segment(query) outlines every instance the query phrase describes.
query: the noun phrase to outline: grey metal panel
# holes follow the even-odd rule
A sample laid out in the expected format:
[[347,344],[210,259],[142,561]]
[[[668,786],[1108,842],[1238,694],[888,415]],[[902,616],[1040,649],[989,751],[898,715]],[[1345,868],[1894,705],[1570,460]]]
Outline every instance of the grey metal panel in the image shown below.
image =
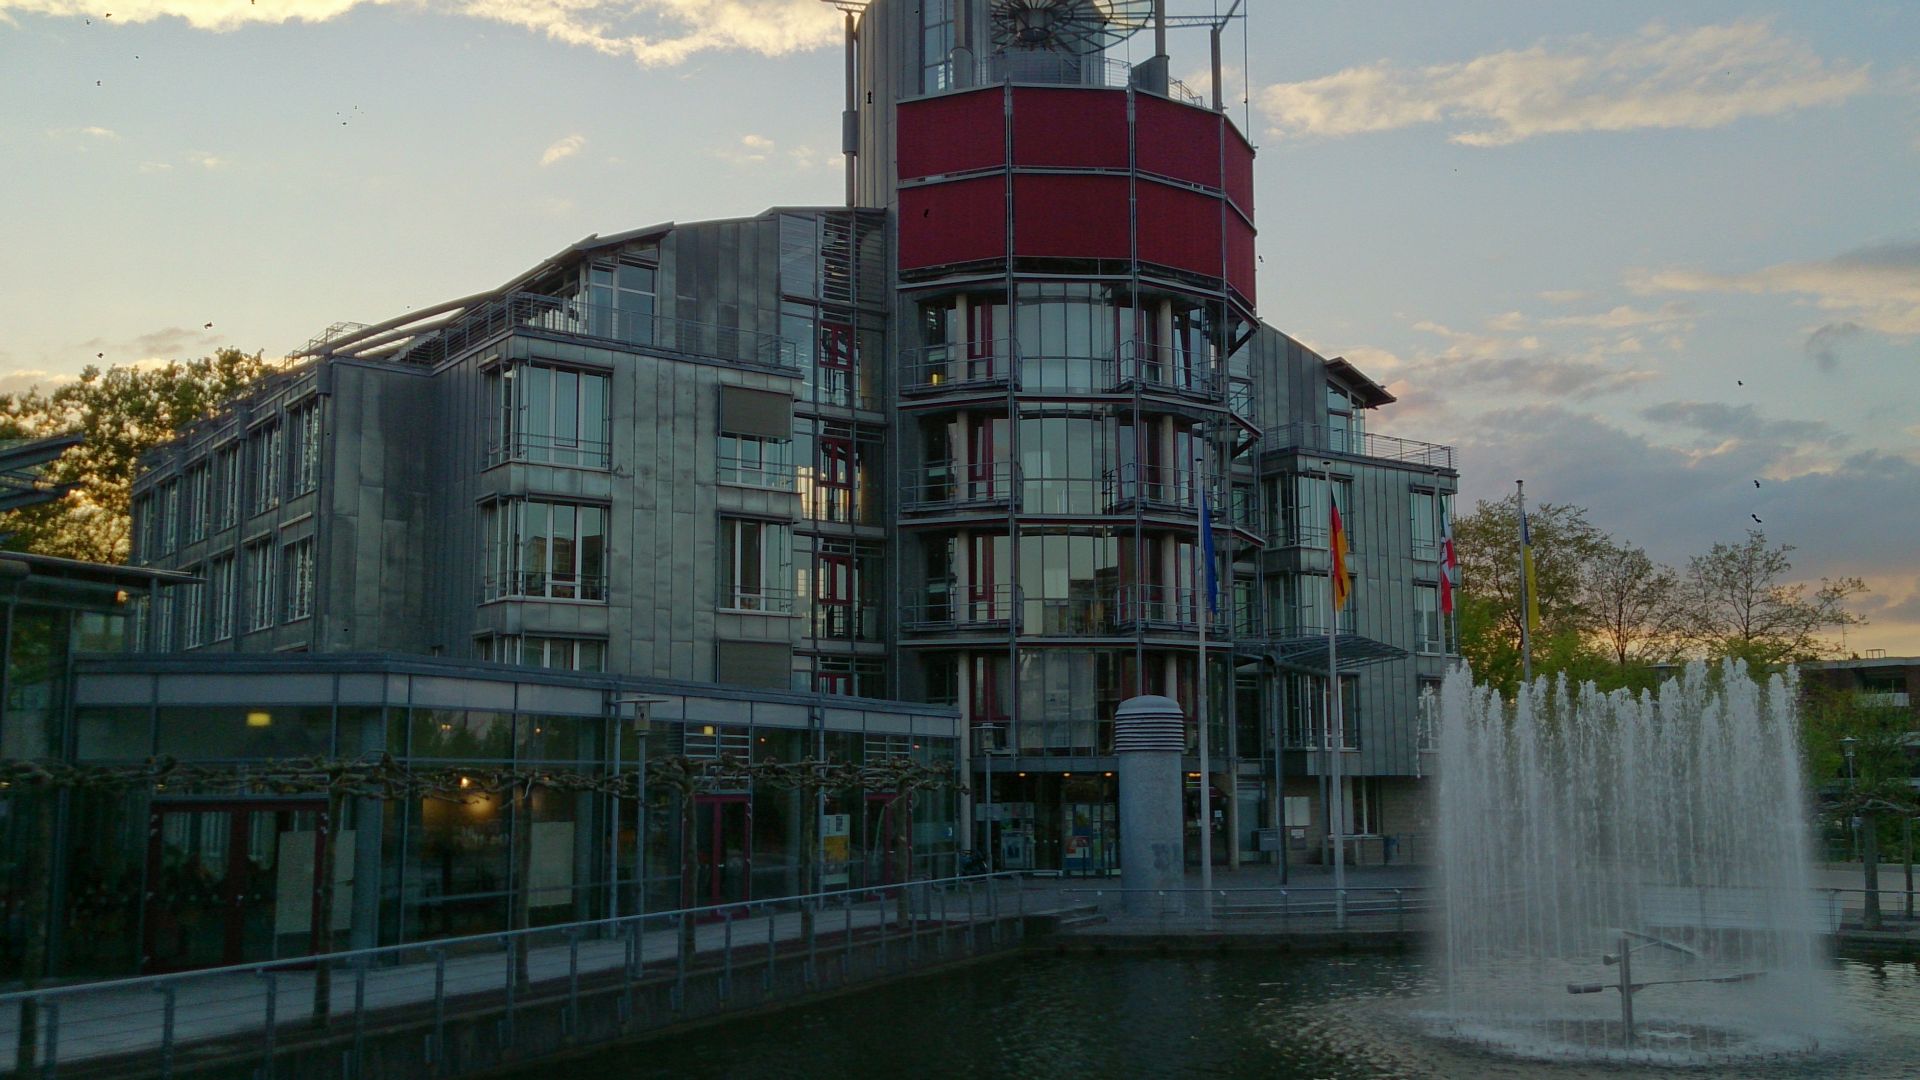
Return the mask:
[[255,675],[245,674],[205,675],[182,673],[164,675],[159,678],[155,698],[159,704],[234,705],[268,704],[330,704],[333,700],[333,681],[328,675]]
[[754,725],[784,728],[805,728],[808,723],[808,709],[804,706],[792,703],[764,702],[754,702],[752,709],[752,717]]
[[861,732],[865,730],[865,710],[844,708],[827,707],[822,710],[823,723],[826,730],[840,732]]
[[873,733],[898,734],[911,734],[913,730],[913,719],[905,715],[876,710],[868,710],[861,713],[865,731]]
[[75,706],[146,704],[152,700],[154,693],[154,679],[146,675],[84,674],[76,678],[74,689]]
[[514,685],[510,683],[429,676],[415,676],[412,681],[412,704],[422,707],[466,708],[508,711],[514,708]]
[[749,722],[751,715],[750,703],[746,701],[690,696],[685,699],[684,716],[686,724],[713,723],[735,725],[744,725]]
[[603,691],[585,688],[544,685],[535,683],[522,683],[518,685],[517,702],[518,711],[581,716],[599,716],[605,714],[608,697]]
[[370,674],[346,674],[339,677],[337,701],[343,704],[384,704],[388,702],[388,680],[380,675]]

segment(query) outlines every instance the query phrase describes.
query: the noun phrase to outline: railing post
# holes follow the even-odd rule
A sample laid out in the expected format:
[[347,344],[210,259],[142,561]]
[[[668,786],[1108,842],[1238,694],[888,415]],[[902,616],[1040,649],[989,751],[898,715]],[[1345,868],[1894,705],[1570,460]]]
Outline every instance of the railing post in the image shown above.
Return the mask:
[[888,913],[889,909],[884,890],[879,893],[879,902],[877,906],[879,937],[879,967],[882,974],[890,969],[888,949]]
[[355,969],[354,1012],[354,1026],[352,1056],[352,1075],[356,1080],[363,1075],[364,1065],[365,1009],[365,998],[368,958],[364,955],[356,959]]
[[801,921],[806,934],[806,958],[803,971],[803,983],[807,989],[814,989],[818,983],[817,955],[818,945],[818,923],[823,910],[817,898],[802,901],[803,905],[812,903],[813,909],[810,917],[803,911]]
[[1405,929],[1405,917],[1404,890],[1397,887],[1394,891],[1396,906],[1396,929],[1402,933]]
[[502,935],[505,964],[504,976],[505,1004],[502,1020],[501,1041],[503,1045],[512,1045],[516,1038],[515,1022],[517,1009],[518,971],[516,952],[516,943],[511,935]]
[[989,876],[986,880],[987,906],[989,922],[989,935],[990,943],[997,948],[1000,943],[1000,928],[998,920],[997,893],[997,878]]
[[1347,889],[1337,889],[1336,894],[1336,909],[1335,913],[1336,923],[1336,929],[1345,930],[1347,923],[1347,915],[1346,911]]
[[967,878],[967,907],[968,949],[969,953],[977,953],[978,949],[975,919],[974,890],[974,878]]
[[578,1029],[579,991],[579,928],[572,928],[567,931],[569,954],[569,975],[568,1002],[563,1027],[563,1033],[569,1036],[577,1035]]
[[[776,931],[778,910],[770,905],[766,908],[767,934],[767,957],[763,972],[762,984],[763,988],[763,999],[768,999],[772,997],[777,947]],[[811,929],[812,919],[803,919]],[[803,906],[807,902],[804,898],[801,902]]]
[[159,988],[164,997],[162,1031],[161,1062],[161,1077],[171,1078],[173,1071],[177,990],[174,984],[170,981],[161,984]]
[[260,1075],[268,1080],[272,1080],[275,1072],[274,1057],[277,1039],[277,971],[258,971],[255,973],[266,980],[266,989],[264,1011],[265,1041],[265,1053],[263,1065]]
[[939,932],[937,948],[939,955],[943,957],[947,954],[948,946],[949,929],[947,919],[947,897],[950,886],[943,883],[939,890]]
[[[45,1036],[40,1073],[42,1080],[52,1080],[57,1073],[59,1022],[59,1001],[42,999],[38,1004],[38,1009],[46,1018]],[[31,1062],[16,1062],[19,1075],[25,1076],[31,1066]]]
[[853,940],[853,909],[851,893],[843,893],[842,897],[845,926],[845,937],[841,957],[841,970],[843,986],[850,977],[850,959]]
[[434,988],[434,1026],[432,1038],[432,1054],[431,1063],[435,1073],[445,1072],[445,964],[446,956],[444,948],[436,948],[431,951],[435,965]]
[[683,910],[677,914],[675,921],[676,981],[672,996],[672,1006],[677,1013],[685,1008],[685,994],[690,958],[690,947],[685,925],[690,913]]
[[723,926],[723,966],[719,989],[719,999],[723,1002],[728,1001],[731,995],[732,983],[733,913],[733,908],[729,907],[722,910]]

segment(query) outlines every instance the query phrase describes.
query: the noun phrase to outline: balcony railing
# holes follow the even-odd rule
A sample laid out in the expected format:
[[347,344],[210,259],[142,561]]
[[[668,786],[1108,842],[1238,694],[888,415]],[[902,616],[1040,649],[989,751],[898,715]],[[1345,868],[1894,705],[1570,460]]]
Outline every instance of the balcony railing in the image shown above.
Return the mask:
[[1012,373],[1011,344],[1005,339],[990,341],[931,345],[903,350],[901,367],[902,391],[908,393],[922,393],[1005,388]]
[[813,604],[811,633],[816,639],[848,641],[880,641],[882,637],[882,616],[880,606],[872,604],[838,604],[815,599]]
[[[1132,82],[1132,65],[1115,58],[1076,56],[1040,50],[1013,50],[979,58],[960,52],[929,73],[936,81],[931,88],[937,91],[998,84],[1003,82],[1123,88]],[[1167,97],[1197,107],[1206,107],[1202,96],[1180,80],[1169,79]]]
[[610,466],[610,443],[606,440],[563,437],[528,433],[517,433],[509,438],[490,442],[487,449],[487,463],[489,467],[510,461],[579,466],[604,469]]
[[[1205,608],[1205,597],[1199,590],[1189,587],[1135,584],[1118,588],[1114,613],[1116,629],[1198,631]],[[1215,613],[1208,614],[1209,631],[1223,631],[1231,627],[1232,611],[1224,602]]]
[[[951,343],[908,348],[901,353],[902,391],[909,394],[1006,389],[1011,378],[1014,389],[1024,393],[1059,395],[1128,395],[1137,387],[1150,393],[1169,393],[1209,401],[1218,400],[1220,385],[1212,358],[1186,349],[1131,340],[1097,355],[1023,355],[1015,361],[1009,341],[1001,339],[992,341]],[[1251,408],[1251,386],[1241,383],[1244,411]]]
[[1454,452],[1453,447],[1364,432],[1358,432],[1308,424],[1290,424],[1268,433],[1268,445],[1277,448],[1325,451],[1448,470],[1454,470]]
[[910,600],[902,614],[901,629],[913,633],[1002,628],[1019,624],[1021,591],[1013,585],[994,585],[977,589],[959,588],[935,592]]
[[591,303],[581,298],[515,293],[475,306],[464,318],[398,354],[405,362],[431,364],[457,355],[495,335],[522,328],[661,349],[696,357],[798,370],[809,354],[802,344],[771,333],[673,318]]
[[1906,708],[1910,706],[1910,696],[1908,692],[1893,691],[1889,692],[1864,692],[1859,695],[1859,701],[1861,705],[1869,707],[1893,707]]
[[796,593],[791,587],[751,586],[733,583],[723,584],[719,607],[721,611],[789,615],[794,612]]
[[790,492],[797,489],[797,468],[792,462],[770,462],[765,460],[726,456],[718,458],[718,482],[779,491]]
[[928,463],[919,478],[910,481],[902,495],[902,509],[906,512],[953,512],[972,509],[1017,508],[1020,472],[1012,462],[995,462],[976,465],[947,462]]
[[1109,513],[1130,512],[1137,504],[1141,509],[1193,513],[1199,510],[1198,492],[1192,470],[1174,467],[1129,463],[1106,473],[1104,478]]
[[532,572],[519,572],[486,577],[482,583],[482,601],[525,599],[557,599],[605,602],[607,598],[607,578],[603,575],[590,575]]

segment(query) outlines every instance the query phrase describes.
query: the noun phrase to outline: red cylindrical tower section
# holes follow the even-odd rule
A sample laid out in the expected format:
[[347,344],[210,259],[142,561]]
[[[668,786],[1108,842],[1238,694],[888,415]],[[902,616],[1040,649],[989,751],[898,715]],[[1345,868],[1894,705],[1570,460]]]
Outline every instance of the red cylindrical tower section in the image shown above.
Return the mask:
[[1106,88],[999,85],[899,103],[897,110],[899,213],[898,268],[908,274],[1001,259],[1126,261],[1220,281],[1251,310],[1255,300],[1251,146],[1223,114],[1148,94]]

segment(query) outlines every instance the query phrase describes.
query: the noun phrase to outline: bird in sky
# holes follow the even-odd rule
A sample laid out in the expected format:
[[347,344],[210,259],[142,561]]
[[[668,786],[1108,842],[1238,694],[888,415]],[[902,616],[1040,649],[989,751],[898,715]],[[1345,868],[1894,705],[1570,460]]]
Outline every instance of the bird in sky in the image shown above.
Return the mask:
[[1756,489],[1761,488],[1761,481],[1756,478],[1753,482]]
[[1756,514],[1750,514],[1750,516],[1755,523],[1765,524]]

